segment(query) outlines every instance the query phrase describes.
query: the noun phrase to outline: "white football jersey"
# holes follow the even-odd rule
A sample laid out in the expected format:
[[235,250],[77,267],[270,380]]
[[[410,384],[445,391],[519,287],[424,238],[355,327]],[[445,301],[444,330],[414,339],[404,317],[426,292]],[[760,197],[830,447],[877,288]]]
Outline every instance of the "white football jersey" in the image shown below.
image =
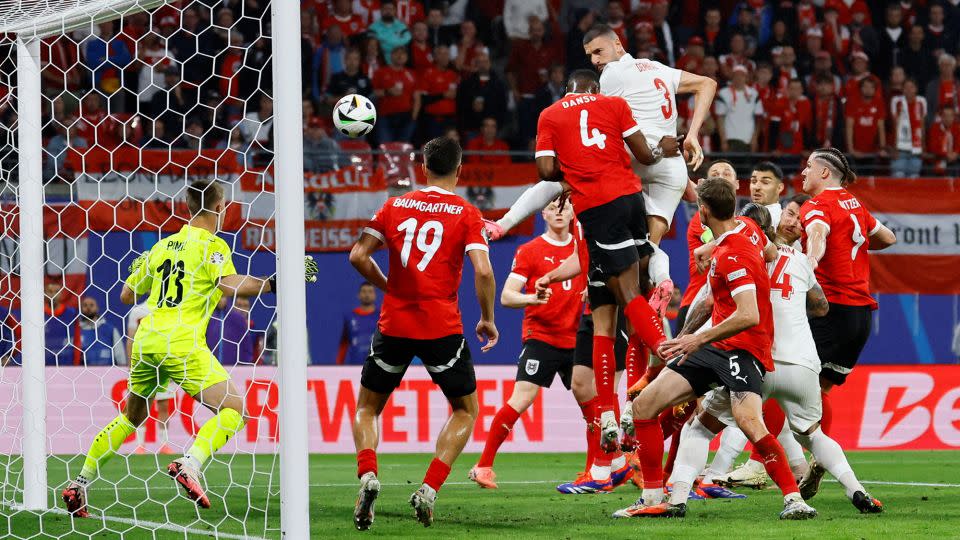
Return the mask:
[[782,213],[782,207],[779,201],[769,205],[765,205],[765,207],[768,211],[770,215],[771,219],[771,224],[775,232],[778,227]]
[[657,144],[663,136],[677,136],[677,113],[676,94],[680,81],[682,71],[649,59],[636,59],[629,54],[625,54],[617,61],[606,64],[600,76],[600,90],[603,95],[622,97],[627,101],[636,120],[650,144]]
[[770,276],[770,292],[774,323],[774,342],[772,348],[772,356],[775,362],[802,365],[819,373],[821,365],[807,316],[807,292],[817,285],[815,274],[807,258],[800,252],[791,247],[782,245],[777,247],[779,255],[776,261],[767,264],[768,272]]

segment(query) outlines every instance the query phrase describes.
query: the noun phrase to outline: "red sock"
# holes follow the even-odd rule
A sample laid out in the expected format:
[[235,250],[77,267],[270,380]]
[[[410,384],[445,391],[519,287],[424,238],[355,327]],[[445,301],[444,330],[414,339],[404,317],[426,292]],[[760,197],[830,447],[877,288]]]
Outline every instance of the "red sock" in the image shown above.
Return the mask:
[[579,403],[586,425],[587,454],[586,457],[585,471],[589,470],[599,452],[600,432],[597,428],[598,422],[597,404],[598,400],[596,396],[585,402]]
[[679,415],[675,412],[675,408],[671,407],[665,410],[659,415],[658,420],[663,434],[664,440],[679,433],[683,426],[693,413],[696,407],[696,402],[688,402],[681,410]]
[[451,466],[443,462],[437,458],[434,458],[430,464],[424,478],[423,483],[438,491],[446,480],[451,470]]
[[671,439],[671,443],[666,462],[664,466],[664,477],[669,478],[672,473],[675,461],[677,457],[680,441],[680,433],[678,430]]
[[[783,428],[785,421],[785,415],[778,403],[774,399],[769,399],[763,404],[762,411],[764,423],[768,432],[776,437],[778,437]],[[751,453],[750,459],[760,462],[764,462],[755,445]]]
[[513,426],[518,419],[520,414],[508,404],[505,404],[496,414],[491,424],[491,427],[480,459],[477,465],[479,467],[492,467],[498,450],[509,434]]
[[762,457],[762,462],[768,474],[780,488],[784,495],[788,495],[799,491],[794,475],[789,465],[784,450],[773,434],[768,434],[754,444],[754,445]]
[[638,295],[624,308],[624,312],[635,332],[646,347],[655,352],[661,342],[666,339],[662,325],[656,312],[650,307],[648,302],[642,295]]
[[635,419],[634,423],[638,447],[637,453],[640,463],[643,476],[645,489],[652,489],[663,488],[663,471],[662,467],[663,457],[663,434],[658,419]]
[[599,401],[600,413],[614,410],[614,391],[616,366],[614,348],[614,337],[594,335],[593,340],[593,364],[594,374]]
[[647,368],[648,353],[646,349],[641,343],[636,333],[629,340],[625,359],[626,369],[626,385],[628,389],[635,385],[642,376]]
[[372,472],[376,475],[378,471],[377,459],[375,450],[371,449],[365,449],[359,451],[357,454],[357,460],[358,468],[357,477],[359,478],[368,472]]
[[821,428],[824,434],[829,435],[832,422],[832,407],[830,402],[828,393],[823,392],[821,393],[822,401],[822,409]]

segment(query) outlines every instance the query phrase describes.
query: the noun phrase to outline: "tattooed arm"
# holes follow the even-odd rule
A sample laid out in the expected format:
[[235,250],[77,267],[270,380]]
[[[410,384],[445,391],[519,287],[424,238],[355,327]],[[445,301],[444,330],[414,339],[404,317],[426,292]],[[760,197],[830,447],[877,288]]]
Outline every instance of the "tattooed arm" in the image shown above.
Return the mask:
[[807,314],[809,318],[823,317],[829,312],[829,304],[821,287],[816,283],[813,288],[809,289],[806,296],[806,302]]
[[709,289],[709,284],[705,284],[701,289],[692,303],[687,315],[684,325],[678,336],[694,333],[700,328],[709,320],[712,313],[713,303],[713,299]]

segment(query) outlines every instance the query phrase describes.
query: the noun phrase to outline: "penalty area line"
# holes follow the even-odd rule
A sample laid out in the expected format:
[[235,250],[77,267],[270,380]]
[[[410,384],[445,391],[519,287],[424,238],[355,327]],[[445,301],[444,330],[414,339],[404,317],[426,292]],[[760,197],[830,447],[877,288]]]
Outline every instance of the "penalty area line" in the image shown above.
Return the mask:
[[[163,530],[180,533],[199,535],[228,540],[269,540],[262,537],[220,532],[216,530],[202,529],[173,524],[113,516],[92,513],[86,518],[73,518],[84,520],[120,523],[137,527],[158,530]],[[46,513],[52,513],[67,516],[71,515],[66,510],[59,508],[51,508],[45,511],[37,511],[27,510],[21,505],[10,504],[5,502],[2,506],[6,506],[16,511],[21,511],[41,514]]]

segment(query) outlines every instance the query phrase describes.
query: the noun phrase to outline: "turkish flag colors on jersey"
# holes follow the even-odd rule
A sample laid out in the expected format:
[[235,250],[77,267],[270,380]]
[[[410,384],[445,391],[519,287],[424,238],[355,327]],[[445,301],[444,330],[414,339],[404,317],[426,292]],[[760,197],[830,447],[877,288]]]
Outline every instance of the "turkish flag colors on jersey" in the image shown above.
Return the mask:
[[489,251],[480,211],[458,195],[432,186],[398,197],[390,198],[367,225],[363,232],[382,240],[389,250],[388,288],[384,298],[379,325],[382,334],[393,337],[415,339],[435,339],[463,332],[457,292],[461,281],[465,252],[473,250]]
[[622,140],[640,129],[633,117],[629,107],[623,98],[591,94],[569,94],[543,111],[539,117],[535,157],[556,156],[564,179],[572,188],[571,198],[577,213],[604,204],[621,196],[639,192],[641,188],[640,179],[633,173],[630,157]]

